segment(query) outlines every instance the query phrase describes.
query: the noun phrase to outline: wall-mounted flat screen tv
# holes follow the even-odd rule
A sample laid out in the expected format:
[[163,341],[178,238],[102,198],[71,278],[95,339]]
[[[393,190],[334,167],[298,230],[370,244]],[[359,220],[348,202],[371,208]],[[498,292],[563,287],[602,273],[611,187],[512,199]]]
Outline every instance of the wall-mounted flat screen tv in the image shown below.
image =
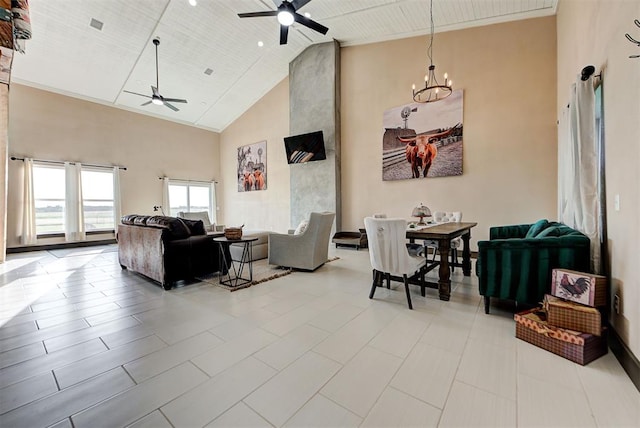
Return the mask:
[[318,131],[284,138],[285,147],[287,156],[287,160],[289,164],[300,163],[322,160],[326,159],[325,149],[323,135],[323,131]]

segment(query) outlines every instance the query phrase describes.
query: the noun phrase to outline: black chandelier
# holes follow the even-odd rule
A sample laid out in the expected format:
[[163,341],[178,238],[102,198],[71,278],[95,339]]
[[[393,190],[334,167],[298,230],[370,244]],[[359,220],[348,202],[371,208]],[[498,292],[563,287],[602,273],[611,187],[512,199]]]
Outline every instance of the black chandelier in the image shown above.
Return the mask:
[[441,85],[437,80],[435,74],[435,66],[433,63],[432,54],[432,50],[434,35],[433,8],[433,0],[430,0],[430,22],[431,28],[429,46],[427,52],[430,64],[424,79],[424,88],[417,90],[415,84],[412,85],[413,95],[413,101],[420,103],[426,103],[438,101],[447,98],[452,92],[452,81],[448,77],[447,73],[444,74],[444,84]]

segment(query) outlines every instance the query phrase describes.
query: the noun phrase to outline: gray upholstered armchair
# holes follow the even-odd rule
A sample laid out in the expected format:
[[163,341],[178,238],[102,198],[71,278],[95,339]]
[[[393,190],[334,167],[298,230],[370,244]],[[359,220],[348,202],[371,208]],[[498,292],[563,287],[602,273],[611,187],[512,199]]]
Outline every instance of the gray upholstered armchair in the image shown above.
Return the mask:
[[331,212],[315,213],[311,213],[307,228],[303,233],[296,235],[292,235],[271,233],[269,236],[269,246],[268,250],[269,258],[269,264],[313,271],[326,262],[328,258],[328,249],[332,226],[336,214]]

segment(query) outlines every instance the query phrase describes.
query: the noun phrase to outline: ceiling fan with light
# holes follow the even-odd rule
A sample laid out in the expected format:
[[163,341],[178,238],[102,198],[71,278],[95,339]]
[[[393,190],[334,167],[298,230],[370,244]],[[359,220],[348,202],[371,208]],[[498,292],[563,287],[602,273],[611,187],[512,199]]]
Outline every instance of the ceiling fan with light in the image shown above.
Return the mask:
[[261,17],[270,16],[276,16],[280,25],[280,45],[287,44],[289,26],[296,22],[324,35],[328,32],[328,28],[312,20],[305,16],[296,12],[312,0],[294,0],[290,1],[286,0],[273,0],[278,9],[274,11],[265,11],[245,13],[240,13],[237,15],[241,18]]
[[179,109],[168,102],[187,103],[187,100],[183,99],[171,98],[166,98],[161,95],[159,91],[159,83],[158,60],[158,46],[160,42],[159,36],[153,39],[153,44],[155,45],[156,67],[156,86],[151,85],[152,92],[151,96],[125,90],[123,92],[129,93],[147,98],[150,98],[150,100],[140,105],[145,106],[151,103],[158,105],[164,105],[173,110],[174,111],[179,111]]

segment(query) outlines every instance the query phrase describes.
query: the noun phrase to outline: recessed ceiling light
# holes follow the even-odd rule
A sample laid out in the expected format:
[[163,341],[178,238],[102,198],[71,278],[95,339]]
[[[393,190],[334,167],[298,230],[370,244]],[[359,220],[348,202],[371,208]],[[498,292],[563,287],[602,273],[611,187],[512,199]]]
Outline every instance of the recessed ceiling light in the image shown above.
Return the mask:
[[213,72],[213,70],[209,68],[207,68],[204,72],[204,74],[209,75],[211,75]]
[[258,43],[257,43],[259,47],[263,47],[264,45],[263,41],[258,41]]
[[312,15],[308,12],[305,12],[304,15],[305,17],[310,18],[311,16]]
[[90,22],[90,27],[94,28],[100,31],[101,31],[104,23],[94,18],[92,18]]
[[197,4],[197,0],[189,0],[189,4],[192,6],[196,6]]

